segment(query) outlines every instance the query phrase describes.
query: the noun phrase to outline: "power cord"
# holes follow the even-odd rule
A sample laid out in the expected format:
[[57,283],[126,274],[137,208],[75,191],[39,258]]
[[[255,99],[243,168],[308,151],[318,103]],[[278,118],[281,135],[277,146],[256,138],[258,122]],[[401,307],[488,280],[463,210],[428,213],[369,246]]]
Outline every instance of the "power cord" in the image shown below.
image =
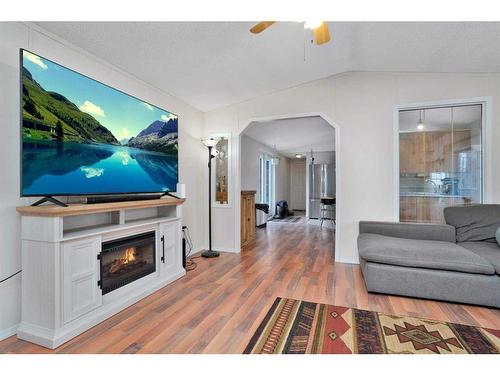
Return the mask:
[[0,284],[10,279],[18,274],[22,272],[22,270],[20,270],[15,273],[11,275],[4,279],[0,280]]
[[[186,241],[186,245],[188,246],[188,251],[186,254],[186,258],[187,258],[191,255],[193,248],[193,244],[192,240],[190,236],[189,230],[186,225],[184,228],[183,226],[183,231],[184,237]],[[199,256],[195,256],[197,257],[192,257],[188,259],[186,259],[186,271],[191,271],[197,268],[197,263],[193,260],[201,257]]]

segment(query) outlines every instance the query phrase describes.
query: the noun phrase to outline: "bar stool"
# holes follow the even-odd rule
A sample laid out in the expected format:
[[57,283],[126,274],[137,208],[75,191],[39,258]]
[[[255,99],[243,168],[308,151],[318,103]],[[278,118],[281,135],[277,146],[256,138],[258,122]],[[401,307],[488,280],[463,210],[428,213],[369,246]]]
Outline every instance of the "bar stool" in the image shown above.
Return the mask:
[[321,229],[324,221],[325,220],[330,220],[332,223],[332,229],[334,224],[336,224],[335,213],[336,198],[332,197],[323,197],[322,199],[321,197],[320,208],[320,227]]

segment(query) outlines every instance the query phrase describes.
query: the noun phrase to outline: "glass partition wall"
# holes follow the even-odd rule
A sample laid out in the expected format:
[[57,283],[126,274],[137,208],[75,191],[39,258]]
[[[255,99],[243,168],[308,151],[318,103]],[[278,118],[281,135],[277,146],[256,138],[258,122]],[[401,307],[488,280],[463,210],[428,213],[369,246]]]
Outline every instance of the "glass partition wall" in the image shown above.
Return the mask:
[[482,202],[482,104],[467,105],[400,110],[399,115],[400,221],[409,222],[440,223],[444,222],[443,209],[448,206],[467,205]]

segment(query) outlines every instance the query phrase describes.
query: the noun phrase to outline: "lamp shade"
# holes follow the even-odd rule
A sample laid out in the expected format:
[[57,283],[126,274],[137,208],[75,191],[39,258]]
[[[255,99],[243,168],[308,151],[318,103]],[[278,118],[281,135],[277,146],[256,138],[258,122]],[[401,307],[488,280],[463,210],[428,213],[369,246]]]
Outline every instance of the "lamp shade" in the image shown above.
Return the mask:
[[217,144],[219,139],[212,137],[208,137],[210,138],[205,138],[202,140],[203,144],[207,147],[213,147]]

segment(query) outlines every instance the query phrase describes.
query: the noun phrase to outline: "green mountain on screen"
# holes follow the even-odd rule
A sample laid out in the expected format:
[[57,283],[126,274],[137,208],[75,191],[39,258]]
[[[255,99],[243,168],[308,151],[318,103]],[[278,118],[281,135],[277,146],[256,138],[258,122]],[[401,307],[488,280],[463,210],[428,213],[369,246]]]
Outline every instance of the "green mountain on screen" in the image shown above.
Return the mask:
[[81,111],[75,104],[59,93],[47,91],[34,80],[29,70],[24,67],[22,69],[22,97],[23,119],[23,138],[37,139],[85,142],[92,142],[112,144],[120,144],[109,130],[93,117],[91,115]]

